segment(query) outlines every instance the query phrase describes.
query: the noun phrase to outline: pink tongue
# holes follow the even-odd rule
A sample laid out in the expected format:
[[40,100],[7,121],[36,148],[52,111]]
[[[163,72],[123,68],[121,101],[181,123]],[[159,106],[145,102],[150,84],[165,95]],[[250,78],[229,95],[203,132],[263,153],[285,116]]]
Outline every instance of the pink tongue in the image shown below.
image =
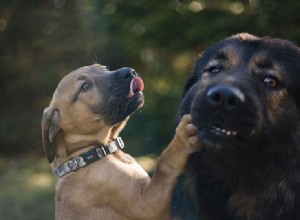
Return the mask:
[[143,81],[140,77],[137,77],[133,78],[130,84],[130,87],[129,92],[127,98],[129,98],[135,95],[134,94],[134,93],[140,91],[142,91],[144,89],[144,85]]

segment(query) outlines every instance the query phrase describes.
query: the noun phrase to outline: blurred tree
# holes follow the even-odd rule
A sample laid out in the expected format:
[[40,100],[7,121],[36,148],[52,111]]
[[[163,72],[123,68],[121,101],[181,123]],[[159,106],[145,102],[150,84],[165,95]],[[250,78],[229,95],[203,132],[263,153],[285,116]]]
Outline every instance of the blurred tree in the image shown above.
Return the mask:
[[0,88],[1,99],[0,120],[0,153],[5,154],[12,154],[30,151],[41,151],[40,122],[43,109],[48,105],[55,87],[62,76],[79,67],[97,62],[106,65],[111,69],[131,66],[144,77],[146,102],[142,110],[133,116],[123,134],[128,146],[127,151],[133,154],[158,153],[169,141],[174,131],[176,111],[183,85],[193,64],[193,58],[211,43],[238,32],[248,32],[259,35],[268,35],[288,38],[296,43],[300,41],[300,16],[298,12],[300,1],[294,0],[287,2],[283,0],[175,0],[162,1],[129,0],[1,0],[0,5],[0,77],[2,84]]

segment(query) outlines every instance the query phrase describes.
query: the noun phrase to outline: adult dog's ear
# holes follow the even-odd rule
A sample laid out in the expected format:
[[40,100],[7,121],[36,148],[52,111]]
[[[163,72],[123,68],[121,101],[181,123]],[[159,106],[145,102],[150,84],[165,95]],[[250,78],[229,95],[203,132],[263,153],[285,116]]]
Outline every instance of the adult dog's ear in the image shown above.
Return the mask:
[[54,159],[55,155],[55,147],[53,142],[55,137],[58,133],[60,130],[60,128],[58,124],[60,117],[60,115],[58,109],[54,109],[50,107],[49,107],[44,110],[42,121],[41,123],[42,127],[42,136],[43,146],[47,156],[47,158],[50,164]]
[[201,68],[203,62],[201,58],[202,58],[202,54],[200,54],[195,60],[194,68],[190,76],[187,80],[185,84],[181,98],[181,104],[179,107],[177,114],[177,120],[178,124],[181,118],[184,114],[190,114],[190,110],[193,99],[197,91],[197,87],[193,85],[195,85],[201,79],[202,73]]
[[202,73],[200,73],[201,60],[202,54],[200,54],[195,60],[194,68],[190,76],[187,80],[185,84],[181,98],[182,99],[184,98],[186,94],[191,88],[201,77]]
[[197,81],[198,78],[194,72],[193,72],[188,79],[185,84],[181,98],[182,99],[184,98],[186,94],[190,89]]

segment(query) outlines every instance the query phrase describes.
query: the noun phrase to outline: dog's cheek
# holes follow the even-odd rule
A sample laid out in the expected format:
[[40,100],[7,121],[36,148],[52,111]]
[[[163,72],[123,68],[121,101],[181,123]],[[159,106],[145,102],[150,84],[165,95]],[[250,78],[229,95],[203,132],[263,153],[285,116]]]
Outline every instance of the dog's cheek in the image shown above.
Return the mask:
[[[264,136],[266,143],[272,143],[272,147],[275,148],[282,153],[286,152],[288,145],[295,146],[299,143],[300,119],[299,115],[300,111],[300,106],[299,101],[300,93],[294,91],[299,91],[299,87],[296,89],[292,88],[290,84],[287,83],[283,88],[266,93],[266,104],[267,112],[266,117],[268,121],[267,127],[268,131],[267,135]],[[287,76],[286,80],[292,80],[291,82],[297,83],[297,80],[293,79],[289,79]],[[286,144],[289,142],[291,144]]]
[[282,136],[283,135],[288,135],[289,131],[294,129],[297,125],[297,120],[294,119],[296,119],[299,112],[297,108],[296,104],[293,99],[289,96],[288,97],[287,93],[284,91],[281,92],[268,97],[267,99],[268,107],[267,116],[269,120],[270,126],[273,131],[275,137],[277,133],[281,138]]
[[[194,97],[192,104],[191,102],[191,109],[192,123],[195,125],[199,128],[201,127],[201,124],[203,124],[203,115],[205,115],[205,112],[202,112],[205,111],[206,111],[206,107],[203,108],[204,104],[203,101],[203,97],[200,92]],[[203,111],[202,110],[202,109],[205,109]]]
[[198,88],[198,86],[200,85],[196,84],[195,85],[191,87],[191,88],[182,99],[181,104],[179,108],[178,115],[177,117],[178,121],[182,118],[182,116],[186,114],[190,114],[191,112],[191,107],[197,92]]
[[96,120],[99,115],[99,119],[103,117],[97,112],[99,111],[98,106],[101,105],[93,100],[79,100],[78,98],[77,102],[71,105],[66,106],[65,111],[64,109],[61,113],[63,114],[63,119],[61,123],[62,127],[62,129],[66,132],[73,131],[71,132],[84,133],[89,133],[94,131],[97,130],[97,126],[99,125],[99,121]]
[[281,93],[282,94],[278,93],[278,94],[273,93],[271,94],[267,94],[266,100],[266,104],[265,108],[267,109],[267,116],[269,120],[269,122],[272,127],[276,127],[278,123],[285,113],[285,111],[286,111],[284,107],[287,103],[285,105],[283,99],[286,97]]
[[106,122],[107,124],[112,125],[119,123],[124,120],[132,113],[137,109],[135,108],[133,108],[130,104],[125,102],[121,103],[119,102],[121,101],[115,98],[111,97],[108,100],[107,105],[103,112],[104,117],[105,115]]
[[189,103],[190,109],[190,113],[192,117],[192,121],[194,125],[195,125],[199,128],[203,126],[204,121],[208,119],[206,116],[212,115],[209,107],[207,104],[206,95],[205,95],[208,82],[205,80],[203,81],[199,81],[199,83],[192,89],[195,91],[191,91],[190,97],[191,99],[191,103]]

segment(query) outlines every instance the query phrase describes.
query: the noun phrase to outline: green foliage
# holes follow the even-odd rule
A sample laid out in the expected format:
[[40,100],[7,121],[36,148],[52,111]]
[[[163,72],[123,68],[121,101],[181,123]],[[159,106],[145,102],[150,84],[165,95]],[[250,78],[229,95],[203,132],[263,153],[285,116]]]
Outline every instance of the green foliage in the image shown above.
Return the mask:
[[132,117],[122,135],[128,146],[127,151],[135,155],[160,152],[172,137],[175,125],[176,111],[184,81],[187,77],[193,64],[193,58],[200,52],[213,42],[238,32],[248,32],[259,35],[268,35],[288,38],[296,43],[300,42],[299,1],[269,0],[178,0],[158,1],[136,0],[58,0],[40,1],[36,0],[24,1],[0,1],[0,79],[2,83],[0,90],[1,97],[0,122],[0,153],[5,154],[13,154],[30,151],[42,152],[40,133],[40,121],[43,109],[48,105],[58,81],[67,73],[81,66],[97,62],[105,65],[112,69],[128,66],[135,68],[142,76],[145,82],[146,104],[142,110]]

